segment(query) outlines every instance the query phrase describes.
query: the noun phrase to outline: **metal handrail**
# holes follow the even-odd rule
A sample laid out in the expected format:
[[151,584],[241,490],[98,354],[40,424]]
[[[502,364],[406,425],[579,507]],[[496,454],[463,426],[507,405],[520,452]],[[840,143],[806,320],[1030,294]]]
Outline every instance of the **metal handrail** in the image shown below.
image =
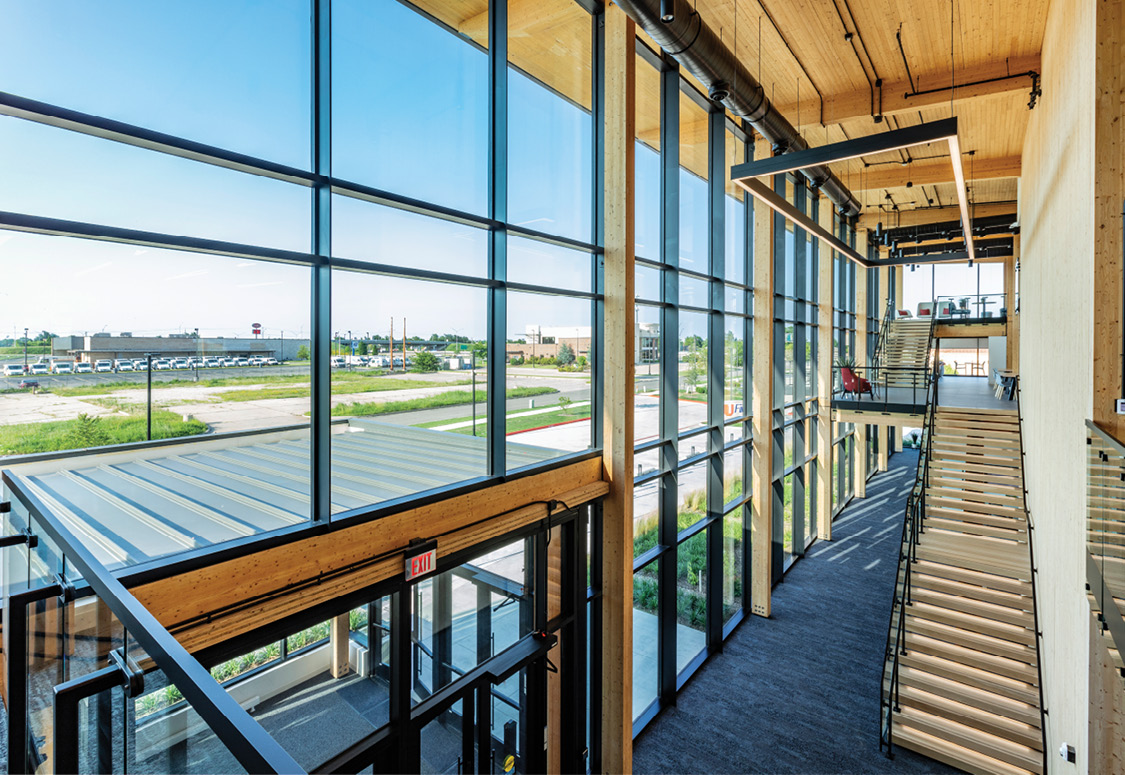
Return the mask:
[[[926,501],[925,494],[929,479],[929,462],[932,452],[933,431],[939,399],[939,376],[936,362],[932,367],[927,393],[927,411],[924,422],[923,437],[914,485],[908,498],[904,517],[902,541],[899,557],[899,568],[889,621],[883,678],[880,688],[882,713],[880,735],[880,748],[886,747],[887,756],[893,757],[893,712],[900,712],[900,657],[907,654],[905,640],[906,630],[905,625],[906,607],[912,604],[912,566],[917,560],[917,544],[924,527]],[[896,612],[898,616],[897,628],[895,624]]]
[[[130,635],[165,674],[229,751],[248,772],[297,773],[304,772],[289,753],[261,726],[159,622],[156,618],[74,535],[69,529],[55,518],[35,494],[27,490],[19,479],[4,471],[2,479],[6,488],[51,539],[66,562],[75,568]],[[10,718],[9,724],[20,723],[16,718]]]
[[1015,387],[1017,419],[1019,424],[1020,462],[1020,472],[1023,495],[1024,510],[1028,528],[1028,548],[1030,559],[1033,619],[1037,648],[1036,666],[1040,715],[1040,728],[1042,737],[1043,773],[1047,772],[1048,764],[1046,730],[1046,713],[1045,709],[1042,670],[1041,647],[1043,639],[1038,617],[1038,597],[1036,587],[1037,571],[1033,539],[1035,530],[1027,498],[1026,475],[1024,465],[1025,455],[1022,430],[1023,425],[1019,374],[1014,377]]

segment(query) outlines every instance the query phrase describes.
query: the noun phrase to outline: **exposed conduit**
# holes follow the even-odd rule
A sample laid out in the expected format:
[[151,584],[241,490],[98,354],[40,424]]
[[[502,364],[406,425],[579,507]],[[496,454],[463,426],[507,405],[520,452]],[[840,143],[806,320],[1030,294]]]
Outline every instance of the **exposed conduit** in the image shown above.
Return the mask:
[[[711,99],[724,105],[735,115],[745,118],[755,130],[771,143],[775,154],[808,149],[808,144],[795,128],[768,100],[761,85],[740,62],[686,0],[665,0],[665,4],[672,3],[673,21],[665,23],[660,20],[660,0],[614,0],[617,4],[656,42],[684,68],[708,88]],[[852,217],[858,215],[861,209],[858,201],[837,176],[824,164],[800,170],[813,188],[821,190],[845,216]]]

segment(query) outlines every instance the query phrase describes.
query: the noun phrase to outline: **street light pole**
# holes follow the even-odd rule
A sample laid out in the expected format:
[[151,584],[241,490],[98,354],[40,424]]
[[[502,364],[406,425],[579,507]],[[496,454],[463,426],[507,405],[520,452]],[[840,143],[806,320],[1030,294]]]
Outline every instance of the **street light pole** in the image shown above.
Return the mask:
[[476,423],[477,419],[476,398],[475,350],[471,350],[471,365],[472,387],[472,435],[476,437]]
[[24,373],[27,374],[28,372],[28,332],[29,328],[25,327],[24,332]]

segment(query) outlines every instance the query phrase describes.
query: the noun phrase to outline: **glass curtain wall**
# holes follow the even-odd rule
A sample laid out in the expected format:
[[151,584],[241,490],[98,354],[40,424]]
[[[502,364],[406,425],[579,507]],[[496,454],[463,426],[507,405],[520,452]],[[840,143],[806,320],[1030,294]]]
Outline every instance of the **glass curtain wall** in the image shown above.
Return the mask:
[[748,134],[681,77],[675,65],[638,42],[636,122],[636,347],[634,555],[634,731],[639,731],[735,626],[747,608],[749,428],[750,257],[749,201],[729,182],[729,167],[747,158]]
[[[265,517],[251,519],[240,535],[398,505],[424,492],[499,476],[596,448],[600,431],[589,421],[599,399],[599,35],[598,19],[574,0],[546,0],[533,4],[375,0],[287,0],[238,8],[207,0],[190,15],[130,0],[100,14],[82,2],[19,11],[20,42],[0,52],[9,99],[40,100],[18,118],[0,116],[1,210],[18,213],[21,229],[0,240],[8,302],[0,314],[0,340],[43,376],[28,392],[33,403],[64,395],[74,410],[62,424],[42,411],[0,440],[0,455],[55,451],[220,432],[234,438],[208,471],[189,466],[186,474],[235,491],[251,478]],[[79,111],[65,130],[47,124],[59,108]],[[204,544],[236,537],[221,531],[202,536]],[[40,291],[43,276],[55,278],[51,295]],[[151,401],[138,389],[152,376]],[[205,67],[194,54],[207,48]]]
[[[781,493],[781,512],[774,512],[772,562],[776,581],[815,538],[815,481],[817,461],[816,436],[818,403],[816,373],[818,302],[819,241],[814,241],[809,233],[779,215],[774,215],[774,375],[783,382],[774,389],[774,457],[773,490]],[[817,218],[817,200],[801,176],[786,175],[775,180],[775,189],[802,212]]]
[[[868,364],[872,364],[878,343],[884,307],[880,302],[881,284],[880,268],[871,268],[866,271],[867,308],[865,312],[867,319],[867,338],[866,347]],[[870,476],[876,472],[879,452],[880,436],[885,437],[886,433],[877,426],[865,426],[866,444],[866,451],[868,461],[867,470]]]
[[[834,362],[853,361],[856,351],[856,264],[837,254],[835,258],[833,324]],[[854,494],[854,463],[856,431],[854,423],[834,423],[832,477],[833,517],[843,508]],[[836,235],[854,248],[855,242],[855,227],[837,214],[833,216]]]

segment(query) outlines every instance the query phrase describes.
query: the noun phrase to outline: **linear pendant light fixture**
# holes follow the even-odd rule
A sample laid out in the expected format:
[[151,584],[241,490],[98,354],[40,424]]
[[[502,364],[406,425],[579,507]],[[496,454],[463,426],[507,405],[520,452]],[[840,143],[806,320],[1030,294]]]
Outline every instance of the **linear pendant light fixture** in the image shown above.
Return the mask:
[[972,234],[972,227],[957,131],[957,116],[937,121],[739,164],[731,168],[732,181],[743,188],[761,202],[817,237],[831,248],[863,267],[881,266],[885,263],[867,259],[774,192],[769,184],[769,177],[813,166],[825,165],[860,157],[944,141],[948,143],[958,199],[967,257],[971,261],[976,258]]

